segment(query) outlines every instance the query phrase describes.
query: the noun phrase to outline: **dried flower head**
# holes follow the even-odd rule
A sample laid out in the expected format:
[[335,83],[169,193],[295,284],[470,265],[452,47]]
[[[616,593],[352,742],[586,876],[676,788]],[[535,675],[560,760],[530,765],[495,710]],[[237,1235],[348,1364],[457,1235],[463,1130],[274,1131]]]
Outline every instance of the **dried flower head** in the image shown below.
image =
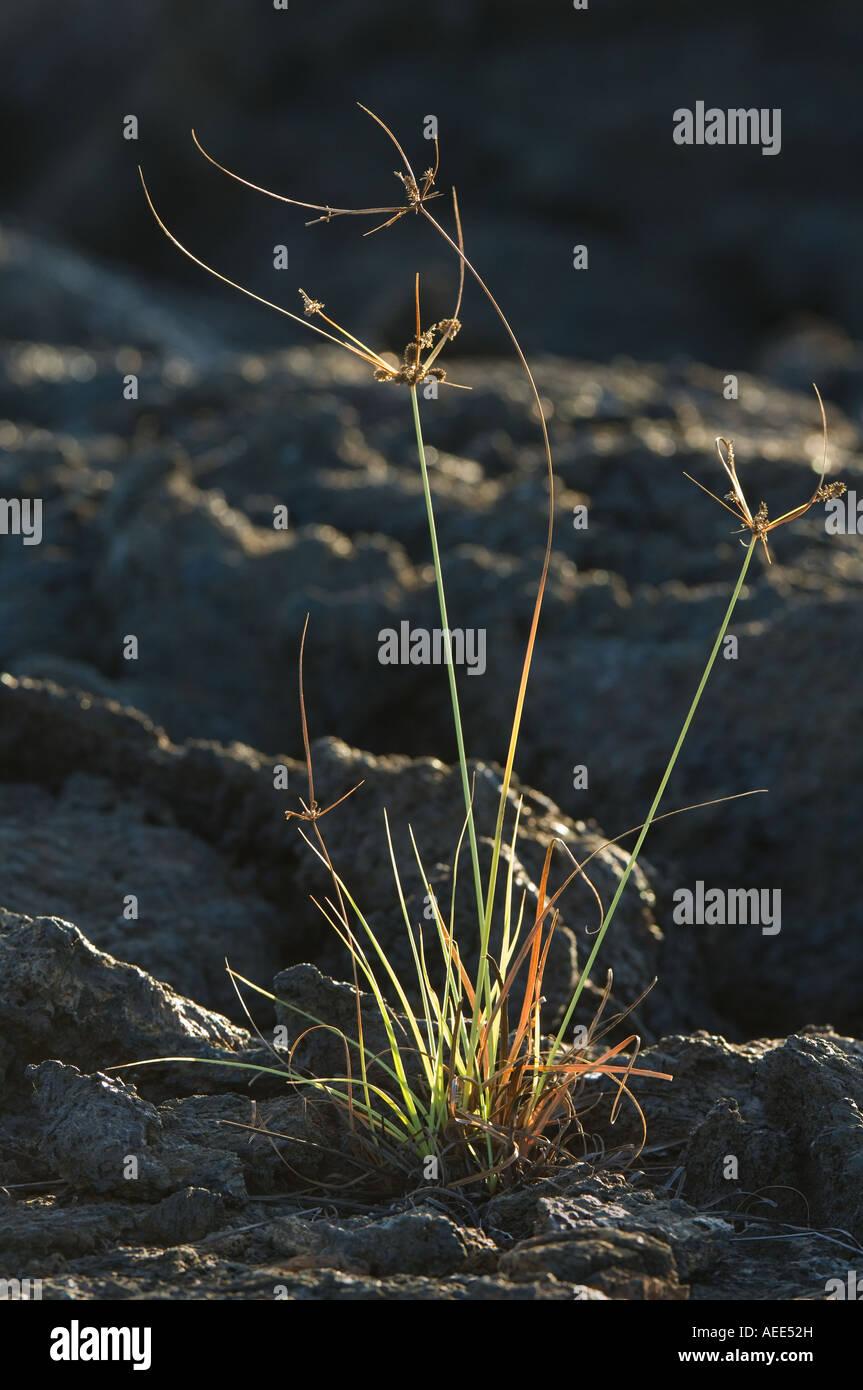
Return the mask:
[[[406,347],[400,363],[395,365],[325,313],[325,303],[299,288],[303,309],[302,317],[224,275],[190,251],[168,227],[156,209],[140,165],[138,171],[150,211],[162,232],[185,256],[215,278],[269,308],[316,332],[329,341],[359,357],[372,368],[376,380],[406,384],[412,387],[430,378],[454,387],[459,384],[447,381],[445,370],[433,365],[446,344],[455,337],[461,326],[459,318],[464,286],[464,259],[459,260],[457,297],[454,312],[450,318],[442,320],[425,330],[421,326],[420,303],[420,276],[416,275],[415,290],[416,335]],[[462,246],[461,227],[456,203],[456,221],[458,229],[458,245]],[[428,182],[427,176],[417,194],[421,199]],[[327,329],[322,328],[311,319],[319,319],[328,325]],[[459,389],[471,389],[462,385]]]
[[720,437],[716,440],[717,451],[724,470],[731,483],[731,489],[723,500],[690,475],[684,474],[715,501],[742,523],[741,529],[748,530],[753,538],[762,542],[768,563],[772,562],[767,536],[778,527],[793,522],[806,514],[816,502],[825,501],[842,496],[846,491],[845,483],[837,481],[826,483],[828,436],[826,414],[820,393],[813,383],[820,410],[823,436],[823,449],[822,468],[818,484],[808,500],[774,519],[770,520],[766,503],[762,500],[753,514],[748,503],[737,474],[733,441]]
[[321,313],[325,307],[324,302],[311,298],[300,286],[299,293],[303,301],[304,313],[307,317],[312,317]]
[[307,222],[308,226],[346,216],[374,216],[385,215],[385,221],[365,232],[363,236],[370,236],[391,226],[411,211],[417,215],[428,202],[441,196],[435,185],[440,165],[440,151],[438,139],[434,138],[435,154],[434,166],[427,169],[421,178],[417,177],[400,142],[387,125],[373,112],[361,103],[356,104],[382,129],[393,144],[405,166],[403,171],[395,170],[394,174],[404,188],[406,202],[402,204],[356,208],[335,207],[307,202],[276,193],[243,177],[219,162],[203,147],[195,130],[191,132],[193,141],[201,154],[222,173],[252,189],[273,198],[321,214]]
[[[424,330],[421,325],[419,293],[419,277],[417,274],[415,291],[417,324],[416,334],[405,347],[399,367],[379,369],[375,372],[375,380],[403,384],[413,388],[420,383],[431,379],[442,383],[447,382],[445,369],[433,365],[446,343],[453,340],[459,331],[462,324],[456,316],[442,320]],[[459,302],[461,297],[460,285]]]

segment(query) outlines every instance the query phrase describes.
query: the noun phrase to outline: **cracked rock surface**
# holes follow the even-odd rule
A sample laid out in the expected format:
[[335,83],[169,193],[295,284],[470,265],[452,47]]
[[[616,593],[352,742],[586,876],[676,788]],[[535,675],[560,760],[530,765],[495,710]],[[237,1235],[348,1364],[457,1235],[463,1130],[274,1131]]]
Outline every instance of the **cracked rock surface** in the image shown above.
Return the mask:
[[[612,1007],[627,1008],[659,977],[631,1021],[645,1043],[638,1064],[675,1079],[633,1083],[649,1136],[638,1159],[639,1115],[595,1084],[584,1161],[526,1188],[486,1197],[416,1178],[357,1191],[357,1146],[334,1108],[310,1104],[272,1071],[306,1014],[344,1028],[357,1013],[345,952],[309,898],[327,892],[323,871],[283,813],[307,793],[296,706],[296,653],[307,610],[306,682],[319,804],[364,785],[324,823],[331,855],[401,972],[412,969],[383,827],[387,811],[410,919],[422,920],[427,892],[412,855],[411,827],[435,894],[449,900],[452,855],[464,815],[443,670],[378,662],[380,631],[437,624],[434,587],[405,399],[324,350],[235,354],[154,300],[147,315],[131,290],[141,402],[121,402],[116,382],[130,350],[116,304],[99,324],[80,319],[96,274],[71,256],[32,324],[70,325],[63,343],[7,342],[0,350],[0,492],[44,499],[44,544],[0,546],[0,1269],[43,1280],[44,1298],[454,1299],[814,1299],[863,1259],[863,1067],[858,829],[863,803],[857,639],[863,567],[859,536],[828,536],[816,514],[777,538],[775,567],[754,566],[736,617],[737,659],[721,662],[669,792],[669,809],[769,786],[769,794],[686,813],[656,826],[599,959],[614,970]],[[697,365],[579,364],[548,358],[536,366],[556,450],[558,535],[511,799],[523,804],[512,869],[530,916],[547,847],[556,837],[585,859],[606,905],[626,865],[626,847],[605,842],[643,819],[726,601],[740,551],[724,515],[681,478],[683,468],[710,482],[712,436],[726,433],[775,512],[808,495],[819,443],[813,400],[767,378],[743,378],[740,402],[723,402],[718,372]],[[541,558],[545,474],[521,377],[506,362],[469,360],[460,375],[474,388],[424,405],[450,615],[488,633],[484,673],[458,676],[483,861],[487,863],[508,730]],[[678,925],[672,894],[696,883],[782,890],[782,931]],[[564,900],[546,980],[548,1020],[561,1017],[597,928],[594,897],[579,883]],[[863,493],[858,425],[830,406],[835,471]],[[300,1042],[303,1064],[327,1072],[345,1065],[334,1035],[318,1029]],[[464,959],[476,959],[470,876],[463,859],[456,898]],[[231,987],[224,960],[279,1002]],[[599,970],[578,1019],[590,1018],[605,977]],[[372,1038],[383,1030],[367,997],[359,1002]],[[288,529],[273,528],[274,508],[286,506]]]

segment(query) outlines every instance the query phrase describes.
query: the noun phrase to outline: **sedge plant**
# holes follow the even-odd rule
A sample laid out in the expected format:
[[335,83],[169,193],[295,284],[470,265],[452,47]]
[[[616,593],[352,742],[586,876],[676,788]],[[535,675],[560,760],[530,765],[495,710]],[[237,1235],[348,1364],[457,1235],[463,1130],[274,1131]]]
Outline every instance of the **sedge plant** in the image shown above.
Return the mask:
[[[162,232],[192,261],[233,288],[317,332],[367,364],[377,381],[406,387],[416,445],[440,617],[464,811],[453,854],[449,901],[439,902],[409,826],[414,862],[433,914],[430,927],[412,921],[388,817],[383,820],[394,882],[394,905],[400,910],[414,968],[412,980],[401,979],[375,926],[369,921],[329,854],[322,821],[360,789],[352,786],[323,809],[316,800],[304,687],[304,660],[308,618],[300,643],[299,696],[309,795],[287,814],[327,873],[331,890],[313,901],[347,950],[354,988],[356,1028],[351,1034],[290,1004],[300,1030],[288,1052],[276,1050],[259,1032],[273,1065],[226,1058],[215,1065],[279,1074],[305,1094],[335,1105],[343,1114],[364,1166],[414,1175],[431,1172],[447,1185],[480,1184],[487,1190],[538,1175],[585,1153],[584,1119],[588,1089],[603,1079],[613,1090],[612,1120],[625,1097],[645,1121],[632,1085],[638,1077],[673,1078],[637,1065],[639,1038],[619,1027],[634,1006],[608,1015],[612,975],[596,996],[589,1024],[572,1035],[572,1024],[608,932],[653,824],[679,812],[661,810],[669,781],[688,737],[744,586],[755,549],[773,528],[803,516],[815,502],[837,494],[841,484],[826,484],[827,438],[823,404],[824,460],[818,486],[808,502],[770,522],[764,505],[751,512],[739,482],[731,443],[718,440],[720,458],[732,489],[726,501],[709,493],[750,532],[730,599],[644,822],[577,861],[562,839],[549,844],[530,911],[526,892],[516,887],[514,867],[522,806],[519,800],[507,826],[515,759],[552,551],[554,506],[553,455],[539,390],[514,330],[485,281],[467,257],[457,195],[452,190],[453,230],[449,233],[427,206],[441,195],[436,186],[440,160],[418,177],[400,142],[379,117],[367,112],[389,137],[401,161],[402,202],[365,208],[341,208],[302,202],[251,183],[215,160],[192,132],[197,149],[223,173],[263,194],[314,212],[317,223],[345,216],[373,216],[377,223],[366,235],[389,228],[410,214],[424,217],[457,256],[458,280],[454,310],[448,319],[423,327],[419,274],[413,286],[415,333],[399,357],[372,348],[327,313],[325,304],[300,290],[302,313],[294,313],[228,278],[189,251],[165,224],[140,173],[147,202]],[[440,357],[459,332],[466,272],[472,276],[500,318],[530,385],[546,458],[548,505],[545,549],[507,743],[487,871],[483,872],[451,640],[443,560],[439,545],[417,387],[430,380],[465,390],[449,379]],[[543,986],[564,892],[577,878],[588,885],[598,909],[592,948],[556,1029],[548,1031]],[[604,908],[588,871],[592,858],[633,834],[636,838],[608,907]],[[311,1033],[321,1030],[336,1035],[345,1065],[329,1076],[314,1075],[302,1066],[302,1047]],[[470,861],[478,952],[473,969],[464,960],[465,933],[458,920],[457,887],[465,843]],[[278,1004],[271,992],[230,970],[247,1016],[240,985]],[[566,876],[552,892],[550,881],[555,852],[568,856]]]

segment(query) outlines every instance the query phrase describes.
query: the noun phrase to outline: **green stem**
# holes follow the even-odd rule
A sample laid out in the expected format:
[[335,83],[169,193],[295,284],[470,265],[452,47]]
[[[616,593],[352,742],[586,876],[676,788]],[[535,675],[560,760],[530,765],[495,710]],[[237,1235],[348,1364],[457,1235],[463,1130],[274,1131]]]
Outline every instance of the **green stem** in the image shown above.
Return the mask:
[[613,919],[620,900],[638,860],[639,855],[656,814],[713,668],[741,592],[757,540],[754,536],[747,548],[738,578],[711,652],[646,819],[619,883],[610,906],[604,918],[554,1043],[548,1061],[552,1060],[558,1051],[599,952],[606,933]]
[[429,479],[416,389],[413,385],[410,389],[413,415],[432,551],[438,598],[445,648],[451,700],[466,812],[480,931],[482,932],[484,912],[484,900],[475,827],[454,665],[452,659],[452,651],[443,580]]

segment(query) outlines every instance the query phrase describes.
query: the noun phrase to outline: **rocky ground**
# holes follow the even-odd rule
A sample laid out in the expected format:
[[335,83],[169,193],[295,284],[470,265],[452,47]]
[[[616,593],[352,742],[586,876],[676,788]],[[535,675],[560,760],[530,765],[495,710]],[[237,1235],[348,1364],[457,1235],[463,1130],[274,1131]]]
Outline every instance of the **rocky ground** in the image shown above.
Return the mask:
[[[672,807],[767,786],[770,794],[683,815],[655,828],[643,870],[629,885],[604,953],[620,1005],[660,978],[636,1017],[648,1066],[675,1074],[673,1083],[641,1082],[649,1145],[634,1163],[635,1113],[597,1110],[591,1150],[606,1157],[488,1202],[421,1184],[372,1197],[355,1191],[355,1159],[333,1115],[308,1109],[276,1079],[212,1066],[218,1056],[259,1063],[266,1055],[227,979],[224,964],[331,1019],[345,1016],[347,960],[308,898],[321,884],[312,858],[282,813],[306,793],[296,705],[296,659],[304,614],[311,612],[306,683],[321,804],[363,779],[363,789],[327,822],[332,856],[401,964],[408,960],[382,826],[386,807],[404,863],[412,824],[437,889],[446,890],[461,801],[442,670],[378,663],[378,632],[392,625],[436,626],[434,590],[406,397],[325,350],[238,356],[176,308],[66,254],[43,258],[39,242],[5,236],[0,275],[20,306],[0,359],[0,494],[44,499],[42,544],[0,543],[0,846],[4,868],[0,925],[0,1277],[41,1277],[46,1297],[457,1298],[818,1298],[862,1258],[863,1068],[857,836],[863,783],[857,650],[863,565],[860,536],[828,536],[816,513],[777,536],[775,566],[756,564],[735,621],[738,659],[721,661],[668,796]],[[728,517],[681,477],[684,469],[717,486],[713,435],[733,435],[743,475],[776,515],[811,492],[820,439],[814,397],[741,376],[739,402],[724,401],[720,374],[694,365],[583,364],[548,358],[537,365],[557,458],[557,544],[518,764],[525,804],[515,869],[531,897],[549,839],[562,836],[577,857],[644,817],[742,555]],[[487,671],[460,680],[467,741],[476,766],[478,821],[489,829],[544,536],[544,470],[524,385],[515,366],[494,360],[458,364],[471,393],[445,392],[424,408],[452,624],[487,629]],[[672,891],[696,882],[782,890],[782,929],[679,927],[671,917]],[[585,889],[567,898],[547,983],[549,1014],[561,1013],[591,939],[593,905]],[[862,492],[858,425],[831,406],[833,469]],[[596,884],[607,902],[626,860],[610,847],[597,857]],[[202,1062],[116,1072],[120,1064],[181,1053]],[[408,909],[420,912],[424,888],[406,872]],[[263,1034],[275,1023],[264,1000],[249,1004]],[[123,399],[127,374],[138,376],[138,399]],[[573,788],[574,766],[587,766],[588,788]],[[274,508],[285,506],[290,526],[274,530]],[[39,297],[21,289],[38,265]]]

